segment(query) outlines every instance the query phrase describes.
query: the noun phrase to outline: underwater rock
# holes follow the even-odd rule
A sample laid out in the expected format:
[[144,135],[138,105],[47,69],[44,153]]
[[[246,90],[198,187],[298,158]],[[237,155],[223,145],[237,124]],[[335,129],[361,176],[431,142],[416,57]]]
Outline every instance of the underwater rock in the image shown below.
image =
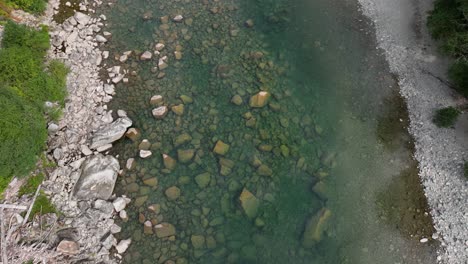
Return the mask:
[[228,159],[222,158],[221,157],[219,162],[220,168],[220,173],[221,175],[226,176],[231,173],[232,169],[233,168],[235,164],[234,161]]
[[139,145],[138,148],[140,150],[149,150],[151,146],[151,144],[147,139],[143,139]]
[[211,178],[211,174],[209,172],[205,172],[205,173],[200,174],[195,177],[195,180],[198,186],[203,189],[204,188],[209,185]]
[[229,145],[220,140],[218,140],[213,150],[213,152],[219,155],[225,155],[229,150]]
[[201,249],[205,247],[205,237],[201,235],[192,235],[191,238],[192,246],[196,249]]
[[319,181],[313,186],[312,191],[319,196],[320,199],[325,200],[327,199],[327,195],[328,189],[327,191],[327,186],[324,181]]
[[180,197],[180,190],[177,186],[173,186],[166,189],[165,193],[166,197],[170,200],[175,200]]
[[172,106],[171,109],[175,114],[180,116],[183,115],[184,111],[184,106],[183,104],[179,104],[179,105]]
[[150,51],[146,51],[140,56],[140,60],[144,61],[146,60],[150,60],[152,57],[152,53]]
[[239,197],[240,202],[243,209],[245,213],[248,217],[252,219],[256,217],[259,205],[259,200],[249,191],[245,187]]
[[160,106],[160,107],[153,109],[152,112],[153,116],[157,119],[163,119],[167,114],[168,110],[167,106]]
[[164,165],[167,169],[172,170],[175,168],[176,164],[176,160],[171,157],[170,156],[166,154],[162,154],[163,160]]
[[273,172],[267,165],[263,164],[259,166],[257,170],[257,173],[262,176],[272,176]]
[[250,107],[256,108],[260,108],[265,106],[267,103],[270,96],[270,93],[269,93],[265,91],[262,91],[258,93],[250,98],[250,102],[249,103]]
[[193,99],[190,97],[186,95],[181,95],[180,98],[183,102],[185,104],[189,104],[193,102]]
[[187,163],[191,161],[194,156],[195,152],[195,150],[194,149],[182,150],[178,149],[180,150],[177,150],[178,156],[178,160],[182,163]]
[[328,226],[328,223],[330,219],[332,214],[330,210],[326,208],[322,208],[322,209],[310,218],[307,223],[303,234],[302,241],[302,245],[306,248],[310,248],[317,244],[317,243],[321,241],[323,234],[326,230]]
[[152,96],[150,100],[150,104],[153,106],[156,106],[162,103],[163,101],[163,97],[160,95],[156,95]]
[[146,11],[143,15],[143,17],[142,15],[143,20],[149,20],[153,18],[153,15],[151,11]]
[[148,220],[144,222],[144,234],[150,235],[153,234],[153,229],[151,221],[148,221]]
[[231,102],[236,105],[241,105],[243,102],[242,97],[240,95],[236,95],[232,97]]
[[136,163],[134,158],[129,158],[126,163],[126,166],[127,170],[132,170],[136,167]]
[[176,60],[181,60],[182,58],[182,52],[178,51],[175,51],[174,53]]
[[155,50],[158,51],[162,51],[165,47],[165,45],[161,43],[157,43],[155,46]]
[[140,150],[139,155],[140,157],[144,159],[150,157],[152,154],[152,152],[148,150]]
[[246,19],[245,25],[246,27],[251,28],[254,26],[254,21],[252,19],[248,19],[247,21]]
[[188,133],[184,133],[176,137],[176,139],[174,141],[174,146],[177,147],[191,141],[192,139],[192,138]]
[[158,238],[162,238],[172,236],[176,234],[176,230],[174,226],[172,224],[168,223],[160,223],[162,224],[155,225],[154,228],[155,233]]
[[143,183],[146,185],[153,187],[157,186],[158,182],[158,179],[156,177],[153,177],[143,180]]
[[181,15],[176,15],[173,19],[174,22],[180,22],[185,18]]

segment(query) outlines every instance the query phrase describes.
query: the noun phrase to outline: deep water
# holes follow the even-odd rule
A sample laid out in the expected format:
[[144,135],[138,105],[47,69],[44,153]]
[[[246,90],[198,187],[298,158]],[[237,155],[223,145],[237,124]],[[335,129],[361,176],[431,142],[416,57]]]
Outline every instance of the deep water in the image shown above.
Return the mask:
[[[122,65],[128,72],[129,83],[119,83],[110,109],[124,109],[142,135],[136,139],[125,139],[114,147],[113,154],[118,155],[123,168],[129,158],[136,158],[136,168],[124,169],[116,191],[131,197],[133,201],[127,209],[129,221],[119,223],[124,228],[118,238],[132,238],[132,245],[123,257],[126,263],[435,263],[433,243],[419,243],[420,238],[430,238],[433,230],[417,175],[417,165],[412,159],[412,144],[406,130],[408,120],[404,103],[398,94],[398,86],[379,50],[375,48],[371,27],[359,12],[355,1],[319,0],[192,0],[166,1],[120,0],[101,10],[107,17],[107,30],[113,34],[105,49],[112,51],[107,66]],[[159,57],[167,56],[167,68],[158,69],[158,54],[148,61],[141,61],[138,55],[147,50],[153,52],[157,43],[166,44]],[[249,100],[262,90],[270,95],[264,107],[250,107]],[[169,113],[162,119],[154,118],[151,110],[161,105],[169,106]],[[153,155],[143,160],[138,157],[139,148],[149,148]],[[214,153],[219,140],[230,146],[227,151]],[[149,98],[162,94],[163,102],[151,105]],[[128,60],[122,63],[117,60],[126,51],[133,51]],[[175,168],[163,160],[163,153],[176,161]],[[177,14],[185,18],[180,22],[171,21]],[[146,138],[150,144],[139,145]],[[144,222],[154,227],[144,229]],[[157,230],[162,225],[166,235]]]

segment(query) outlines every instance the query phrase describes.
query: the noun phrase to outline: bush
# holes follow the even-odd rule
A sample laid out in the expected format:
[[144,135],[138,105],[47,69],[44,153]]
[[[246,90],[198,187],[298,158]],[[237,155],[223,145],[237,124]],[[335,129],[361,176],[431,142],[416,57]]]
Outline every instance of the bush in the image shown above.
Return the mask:
[[447,108],[443,108],[436,111],[433,121],[438,127],[444,127],[448,128],[449,127],[453,127],[460,113],[461,112],[457,109],[453,107],[445,107]]
[[453,82],[458,91],[466,97],[468,97],[468,60],[462,59],[456,62],[450,67],[449,72],[449,76],[450,78]]
[[35,14],[39,14],[44,12],[45,11],[47,2],[44,0],[9,0],[9,3],[18,8],[31,13]]

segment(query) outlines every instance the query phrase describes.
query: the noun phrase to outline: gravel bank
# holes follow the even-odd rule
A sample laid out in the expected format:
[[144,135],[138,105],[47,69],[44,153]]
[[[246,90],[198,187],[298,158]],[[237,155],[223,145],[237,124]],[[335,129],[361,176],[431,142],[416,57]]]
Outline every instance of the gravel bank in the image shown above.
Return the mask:
[[376,29],[376,36],[379,46],[384,52],[392,72],[398,75],[401,94],[406,98],[411,119],[410,132],[415,137],[416,157],[420,164],[420,176],[425,189],[437,233],[433,237],[441,242],[441,247],[438,253],[438,263],[466,264],[468,259],[468,207],[465,203],[468,199],[468,184],[463,175],[463,167],[464,159],[468,159],[463,142],[467,137],[455,130],[437,128],[431,121],[435,109],[446,106],[456,105],[459,98],[435,76],[445,79],[445,74],[447,67],[447,61],[436,52],[436,48],[428,33],[425,25],[427,11],[431,9],[433,4],[432,0],[425,1],[421,0],[408,1],[400,0],[391,1],[385,0],[359,0],[363,13],[373,21]]

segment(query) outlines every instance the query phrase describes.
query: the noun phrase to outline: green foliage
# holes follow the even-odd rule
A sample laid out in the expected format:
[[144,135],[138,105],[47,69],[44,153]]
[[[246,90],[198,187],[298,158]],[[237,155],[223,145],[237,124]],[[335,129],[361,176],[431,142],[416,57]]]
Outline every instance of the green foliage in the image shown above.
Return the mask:
[[40,214],[43,215],[49,213],[56,213],[57,211],[55,207],[53,206],[44,192],[40,191],[40,193],[37,197],[35,202],[32,208],[30,216],[31,220],[36,214]]
[[468,65],[467,61],[468,57],[468,0],[437,0],[435,3],[434,10],[430,12],[427,23],[429,30],[434,38],[440,41],[440,47],[442,51],[456,59],[456,63],[450,68],[449,75],[455,86],[459,92],[468,97]]
[[443,108],[436,111],[433,121],[438,127],[446,127],[444,128],[452,127],[455,123],[460,113],[461,112],[457,109],[453,107],[445,107],[447,108]]
[[18,196],[22,197],[20,196],[27,194],[34,194],[36,191],[37,187],[41,184],[44,179],[44,174],[40,173],[40,174],[29,177],[27,181],[21,187],[19,191]]
[[21,9],[28,12],[35,14],[39,14],[44,12],[46,8],[47,1],[43,0],[9,0],[8,2],[17,8]]
[[47,27],[43,26],[40,31],[33,30],[24,25],[20,25],[15,23],[11,21],[8,21],[5,27],[2,42],[2,46],[5,48],[18,47],[27,48],[41,57],[45,55],[47,51],[50,46],[49,41],[49,37]]

